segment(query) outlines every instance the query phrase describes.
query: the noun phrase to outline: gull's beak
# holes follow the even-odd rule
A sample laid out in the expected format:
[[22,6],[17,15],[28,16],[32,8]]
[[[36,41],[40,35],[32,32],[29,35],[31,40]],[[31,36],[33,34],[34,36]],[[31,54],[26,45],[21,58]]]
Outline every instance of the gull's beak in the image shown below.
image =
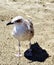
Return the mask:
[[15,24],[11,22],[10,22],[5,25],[10,25]]

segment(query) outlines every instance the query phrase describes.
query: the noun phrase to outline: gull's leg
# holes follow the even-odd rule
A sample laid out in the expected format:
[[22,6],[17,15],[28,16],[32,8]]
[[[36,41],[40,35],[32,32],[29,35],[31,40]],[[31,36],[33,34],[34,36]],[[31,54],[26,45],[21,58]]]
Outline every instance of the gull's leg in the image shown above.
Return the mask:
[[17,58],[18,57],[22,56],[20,50],[20,45],[21,47],[20,42],[19,40],[18,47],[19,50],[17,55],[16,53]]
[[29,44],[29,50],[27,56],[32,56],[32,49],[30,48],[31,46],[31,41]]
[[[30,56],[32,56],[32,50],[30,47],[29,51]],[[31,48],[31,43],[30,41],[29,45]]]

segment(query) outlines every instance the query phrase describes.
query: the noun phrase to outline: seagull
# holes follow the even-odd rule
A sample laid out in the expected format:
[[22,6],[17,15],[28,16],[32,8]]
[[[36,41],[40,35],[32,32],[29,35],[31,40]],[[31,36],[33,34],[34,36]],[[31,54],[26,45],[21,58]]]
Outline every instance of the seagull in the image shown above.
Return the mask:
[[[5,25],[14,25],[13,29],[12,34],[18,41],[19,42],[18,45],[19,50],[17,54],[15,55],[18,57],[22,56],[21,52],[20,51],[20,45],[21,47],[20,41],[29,41],[29,43],[30,41],[29,46],[31,46],[31,39],[33,38],[34,34],[34,29],[33,24],[31,20],[28,20],[24,18],[21,16],[17,16],[15,17],[12,19],[10,19],[12,20]],[[28,56],[32,56],[32,49],[29,49],[29,51]]]

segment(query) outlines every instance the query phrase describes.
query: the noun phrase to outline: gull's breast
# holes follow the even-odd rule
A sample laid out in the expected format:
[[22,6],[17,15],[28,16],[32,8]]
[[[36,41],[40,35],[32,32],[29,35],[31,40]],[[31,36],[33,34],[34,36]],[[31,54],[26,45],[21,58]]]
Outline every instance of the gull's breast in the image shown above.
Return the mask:
[[12,35],[19,40],[23,41],[27,39],[27,35],[28,35],[27,31],[28,31],[27,27],[26,27],[22,25],[20,26],[15,26],[13,30]]

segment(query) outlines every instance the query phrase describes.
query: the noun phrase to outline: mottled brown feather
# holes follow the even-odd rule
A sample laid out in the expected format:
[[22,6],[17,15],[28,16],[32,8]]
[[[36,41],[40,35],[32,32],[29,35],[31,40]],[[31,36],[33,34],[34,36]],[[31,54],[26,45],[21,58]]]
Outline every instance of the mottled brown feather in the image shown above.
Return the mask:
[[28,27],[27,25],[29,25],[30,27],[31,28],[26,31],[29,35],[29,40],[32,40],[30,39],[34,36],[34,32],[33,23],[29,21],[25,21],[24,24],[26,26],[27,26],[28,29]]

